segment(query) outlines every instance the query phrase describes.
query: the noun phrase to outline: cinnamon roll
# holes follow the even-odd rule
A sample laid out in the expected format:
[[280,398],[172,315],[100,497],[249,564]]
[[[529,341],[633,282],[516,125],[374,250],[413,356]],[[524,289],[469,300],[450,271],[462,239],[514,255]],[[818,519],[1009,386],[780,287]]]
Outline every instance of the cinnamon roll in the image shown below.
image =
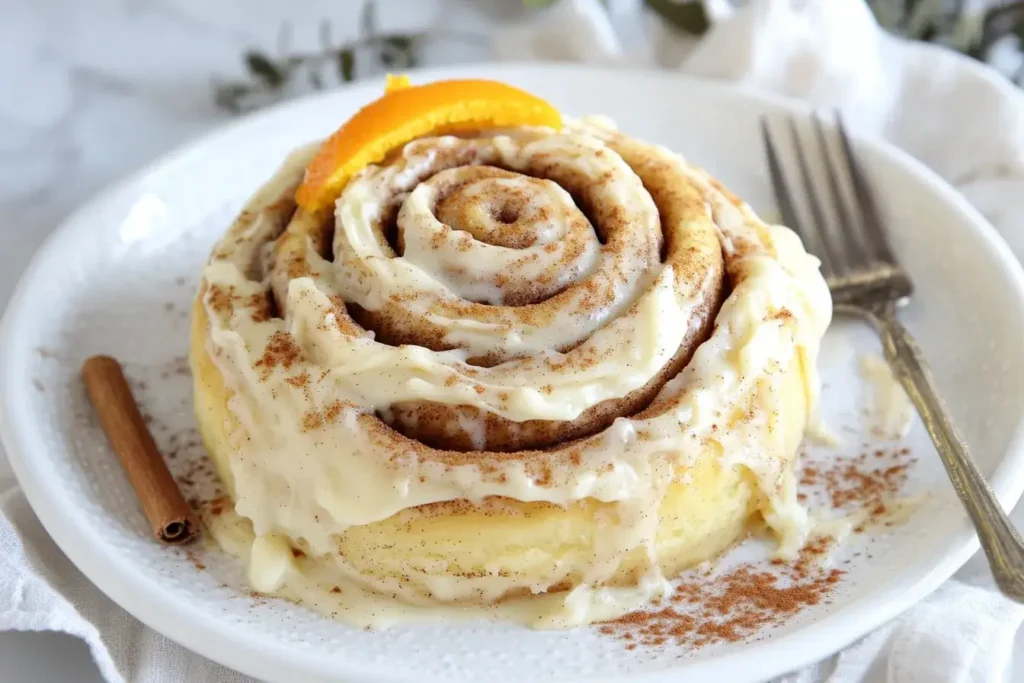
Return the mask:
[[[565,120],[559,129],[528,126],[469,129],[414,139],[353,174],[325,211],[300,205],[294,199],[320,144],[299,148],[252,198],[212,252],[195,302],[191,346],[198,422],[245,531],[233,537],[259,590],[297,595],[324,609],[312,592],[369,595],[418,606],[532,604],[529,596],[548,595],[529,616],[538,626],[582,623],[632,609],[662,593],[673,574],[725,551],[756,526],[767,526],[785,553],[802,545],[808,518],[794,496],[796,451],[819,388],[814,362],[832,307],[816,261],[788,229],[763,223],[746,204],[677,154],[618,132],[607,120]],[[213,530],[226,545],[229,532]]]

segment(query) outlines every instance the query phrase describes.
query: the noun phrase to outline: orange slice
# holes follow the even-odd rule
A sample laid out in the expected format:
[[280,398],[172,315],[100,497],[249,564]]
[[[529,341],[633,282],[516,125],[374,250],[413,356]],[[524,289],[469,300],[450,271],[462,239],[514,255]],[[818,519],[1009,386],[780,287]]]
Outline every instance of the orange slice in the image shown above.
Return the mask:
[[440,81],[413,87],[406,76],[388,76],[385,95],[363,108],[326,140],[306,170],[305,177],[296,194],[297,203],[311,213],[331,205],[354,174],[369,165],[383,160],[388,152],[414,139],[441,130],[477,129],[525,125],[561,128],[561,116],[557,109],[545,101],[526,92],[503,83],[485,80],[456,80]]

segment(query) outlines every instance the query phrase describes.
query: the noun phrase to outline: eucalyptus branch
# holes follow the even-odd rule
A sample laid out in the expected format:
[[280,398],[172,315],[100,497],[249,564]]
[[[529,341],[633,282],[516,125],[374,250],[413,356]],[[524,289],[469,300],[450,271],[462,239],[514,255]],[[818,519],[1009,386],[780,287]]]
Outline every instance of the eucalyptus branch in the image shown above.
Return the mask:
[[315,90],[354,80],[361,70],[364,74],[386,69],[407,69],[416,66],[423,45],[434,42],[447,42],[487,48],[490,40],[485,36],[446,30],[436,30],[407,33],[380,33],[376,27],[376,2],[365,2],[360,17],[361,36],[357,39],[337,45],[332,44],[329,22],[321,22],[320,33],[321,50],[311,52],[289,53],[290,26],[283,25],[279,39],[278,52],[283,56],[273,57],[259,50],[249,50],[242,56],[248,76],[247,80],[214,82],[214,100],[217,105],[233,113],[239,113],[283,98],[299,89],[302,85]]
[[448,31],[426,31],[407,34],[393,33],[369,36],[317,52],[293,54],[274,59],[259,51],[248,51],[244,56],[244,62],[250,78],[244,81],[219,82],[214,84],[214,98],[217,105],[234,113],[245,111],[256,105],[281,98],[301,74],[305,72],[310,88],[323,89],[329,79],[325,79],[323,71],[329,65],[335,65],[337,74],[336,82],[348,83],[355,79],[358,56],[368,49],[376,49],[378,53],[373,61],[373,68],[407,69],[416,66],[418,49],[426,42],[433,41],[459,42],[469,45],[487,47],[490,43],[484,36]]

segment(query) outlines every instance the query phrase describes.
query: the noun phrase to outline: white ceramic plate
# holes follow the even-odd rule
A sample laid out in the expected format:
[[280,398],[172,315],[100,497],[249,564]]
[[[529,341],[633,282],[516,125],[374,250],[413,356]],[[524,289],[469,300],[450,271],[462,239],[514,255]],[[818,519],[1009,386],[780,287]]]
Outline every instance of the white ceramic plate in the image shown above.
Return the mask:
[[[773,676],[827,655],[919,600],[955,571],[977,547],[973,531],[919,425],[915,424],[905,443],[919,457],[905,492],[932,494],[907,522],[846,549],[846,575],[831,603],[818,605],[748,641],[691,651],[626,647],[591,628],[564,632],[537,632],[502,624],[468,623],[409,626],[376,633],[354,630],[286,602],[247,598],[240,563],[210,548],[168,549],[153,542],[130,488],[93,417],[77,372],[87,354],[110,353],[123,361],[147,410],[155,416],[155,433],[178,472],[201,453],[187,431],[192,428],[190,380],[182,371],[188,330],[187,310],[202,261],[248,194],[274,170],[288,149],[328,132],[381,90],[376,82],[289,104],[238,122],[175,153],[105,193],[73,216],[44,246],[28,269],[4,317],[0,374],[3,439],[21,484],[46,528],[75,564],[110,597],[151,627],[216,661],[270,681],[659,681],[754,681]],[[1015,502],[1024,487],[1024,285],[1020,267],[995,231],[950,188],[920,165],[886,145],[861,141],[860,154],[883,194],[895,245],[918,285],[918,294],[905,313],[983,470],[1005,506]],[[664,143],[706,167],[761,211],[771,207],[757,127],[759,115],[780,116],[796,107],[777,99],[668,74],[554,66],[495,66],[423,73],[421,79],[477,74],[503,79],[546,97],[570,114],[608,113],[629,133]],[[855,367],[858,353],[877,350],[872,334],[855,323],[839,320],[830,331],[822,354],[826,419],[844,430],[861,421]],[[861,437],[848,436],[846,449],[861,449]],[[856,558],[853,548],[869,547]]]

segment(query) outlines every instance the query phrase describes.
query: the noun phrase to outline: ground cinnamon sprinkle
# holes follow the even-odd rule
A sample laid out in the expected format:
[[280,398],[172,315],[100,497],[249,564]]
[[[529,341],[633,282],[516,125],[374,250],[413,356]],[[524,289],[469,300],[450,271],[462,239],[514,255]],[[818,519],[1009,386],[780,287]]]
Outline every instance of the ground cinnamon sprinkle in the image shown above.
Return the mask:
[[219,496],[209,502],[209,511],[212,516],[219,516],[228,508],[232,506],[232,503],[230,498],[226,496]]
[[304,359],[304,354],[302,349],[291,334],[283,331],[277,331],[270,338],[262,356],[253,363],[253,367],[260,370],[262,379],[266,379],[278,366],[287,370],[294,364]]
[[825,602],[843,575],[841,570],[824,567],[821,561],[830,548],[831,538],[821,537],[812,539],[793,562],[773,561],[774,571],[758,569],[755,565],[744,564],[720,576],[703,575],[684,580],[669,599],[671,605],[654,611],[638,611],[601,625],[598,632],[626,643],[626,649],[670,645],[694,649],[722,643],[743,641],[765,627],[782,623],[807,607]]
[[315,410],[307,411],[303,417],[303,431],[309,431],[321,428],[326,424],[331,424],[336,422],[342,411],[344,406],[340,401],[336,400],[329,404],[322,410]]
[[[868,521],[878,521],[890,511],[887,502],[898,496],[906,483],[911,469],[917,459],[910,456],[909,449],[902,447],[897,449],[876,449],[871,452],[866,450],[856,456],[832,456],[828,463],[806,464],[800,472],[800,485],[823,489],[825,502],[835,510],[850,511],[856,509],[866,511]],[[859,533],[865,529],[863,524],[853,529]]]
[[227,289],[222,288],[218,285],[213,285],[208,289],[207,298],[209,304],[214,311],[229,315],[234,311],[235,288],[232,286]]
[[286,377],[285,381],[292,386],[298,388],[303,388],[308,386],[311,380],[309,373],[305,371],[296,376]]

